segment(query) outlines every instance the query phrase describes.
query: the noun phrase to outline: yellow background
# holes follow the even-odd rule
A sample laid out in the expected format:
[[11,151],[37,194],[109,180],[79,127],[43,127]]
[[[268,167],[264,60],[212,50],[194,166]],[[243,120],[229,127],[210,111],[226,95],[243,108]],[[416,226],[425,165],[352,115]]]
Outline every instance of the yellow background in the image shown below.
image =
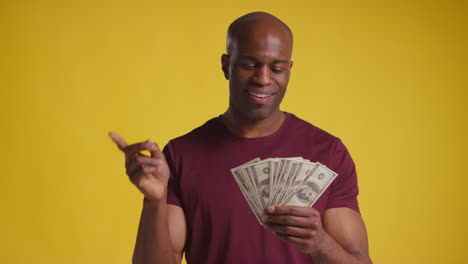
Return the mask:
[[467,159],[467,89],[468,5],[466,1],[354,1],[348,0],[312,1],[6,1],[0,2],[1,174],[0,263],[130,263],[141,207],[141,195],[129,182],[124,172],[122,155],[108,138],[107,132],[114,129],[130,142],[153,139],[163,146],[170,139],[185,133],[227,109],[228,87],[220,68],[220,55],[224,52],[226,28],[231,21],[247,12],[261,10],[273,13],[289,24],[295,34],[294,65],[289,89],[282,108],[342,138],[357,164],[361,191],[360,204],[369,234],[371,256],[375,263],[467,263],[467,184],[465,163]]

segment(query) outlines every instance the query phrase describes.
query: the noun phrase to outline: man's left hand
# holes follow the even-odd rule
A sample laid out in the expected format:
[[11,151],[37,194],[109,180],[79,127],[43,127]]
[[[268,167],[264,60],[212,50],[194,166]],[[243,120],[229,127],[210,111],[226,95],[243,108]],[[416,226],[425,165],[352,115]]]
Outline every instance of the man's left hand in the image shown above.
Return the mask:
[[319,251],[319,247],[323,242],[329,238],[329,234],[323,228],[320,214],[316,209],[308,207],[290,206],[270,206],[262,217],[265,223],[265,227],[269,229],[282,240],[286,242],[291,243],[297,246],[301,252],[311,255],[315,255]]

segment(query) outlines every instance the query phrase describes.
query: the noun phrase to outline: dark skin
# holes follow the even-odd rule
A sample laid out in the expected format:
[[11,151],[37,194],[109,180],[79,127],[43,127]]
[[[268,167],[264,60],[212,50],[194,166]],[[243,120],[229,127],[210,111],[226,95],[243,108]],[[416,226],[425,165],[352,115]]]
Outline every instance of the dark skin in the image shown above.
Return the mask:
[[[125,156],[125,161],[126,171],[130,180],[140,191],[144,196],[144,203],[133,258],[133,263],[181,263],[183,247],[186,239],[186,228],[185,217],[183,211],[180,207],[172,205],[168,205],[166,200],[167,192],[167,185],[169,177],[169,169],[164,155],[156,144],[149,140],[143,142],[130,145],[125,142],[120,136],[113,132],[108,134]],[[143,155],[141,151],[148,151],[150,156]]]
[[242,137],[259,137],[271,134],[280,127],[285,117],[284,113],[280,111],[279,106],[285,94],[292,66],[291,58],[292,46],[292,38],[284,28],[280,27],[278,22],[274,20],[258,20],[255,27],[250,25],[244,26],[243,30],[235,36],[229,39],[232,43],[231,47],[227,54],[222,54],[222,68],[225,76],[229,81],[230,92],[229,107],[223,117],[224,123],[232,133]]
[[[230,82],[230,105],[224,116],[225,124],[231,132],[241,137],[258,137],[270,135],[278,129],[284,120],[284,114],[280,109],[280,104],[285,94],[292,66],[291,58],[292,48],[292,38],[284,25],[268,15],[260,13],[257,20],[245,26],[239,34],[233,37],[233,44],[227,54],[222,55],[222,66],[225,76]],[[280,239],[296,246],[304,253],[312,256],[316,263],[371,263],[368,253],[367,236],[364,224],[360,215],[356,212],[347,208],[335,208],[327,210],[322,219],[318,211],[313,208],[286,206],[276,206],[267,209],[263,217],[266,223],[265,227],[269,229]],[[262,95],[258,99],[255,95]]]
[[[292,36],[288,28],[273,16],[265,13],[252,13],[245,17],[228,38],[228,54],[222,54],[222,67],[225,77],[229,80],[230,94],[229,107],[222,117],[223,122],[233,134],[246,138],[268,136],[280,128],[286,116],[280,109],[280,104],[285,94],[291,71]],[[180,263],[183,249],[186,239],[186,225],[184,212],[180,207],[166,204],[167,181],[169,177],[168,167],[163,155],[155,143],[149,141],[129,145],[115,133],[110,133],[111,138],[125,154],[127,173],[131,181],[145,195],[145,200],[134,255],[134,263]],[[295,246],[302,252],[311,256],[315,263],[371,263],[368,253],[367,236],[364,223],[359,213],[347,208],[334,208],[326,210],[322,217],[314,208],[290,206],[276,206],[268,208],[264,214],[265,227],[273,232],[280,239]],[[146,150],[152,155],[148,158],[140,153]]]

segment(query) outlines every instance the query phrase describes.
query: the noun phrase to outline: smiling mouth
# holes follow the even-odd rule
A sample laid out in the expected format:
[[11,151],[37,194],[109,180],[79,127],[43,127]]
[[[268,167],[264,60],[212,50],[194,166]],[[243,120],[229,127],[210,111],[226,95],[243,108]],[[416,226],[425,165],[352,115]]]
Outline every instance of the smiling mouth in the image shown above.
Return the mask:
[[248,91],[248,94],[258,98],[266,98],[270,97],[274,95],[274,93],[257,93],[250,91]]

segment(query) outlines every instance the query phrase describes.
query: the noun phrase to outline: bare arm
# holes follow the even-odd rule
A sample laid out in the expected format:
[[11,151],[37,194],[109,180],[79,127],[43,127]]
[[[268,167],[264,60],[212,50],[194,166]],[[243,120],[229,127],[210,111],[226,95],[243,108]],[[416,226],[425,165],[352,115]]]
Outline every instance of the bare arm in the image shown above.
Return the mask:
[[150,263],[181,263],[182,255],[186,237],[186,225],[183,211],[180,207],[163,203],[155,204],[145,200],[144,202],[133,258],[133,263],[137,264]]
[[286,242],[294,244],[304,253],[311,255],[315,263],[330,264],[369,264],[373,262],[369,259],[367,236],[365,226],[360,214],[348,208],[335,208],[327,210],[322,220],[318,211],[312,208],[292,206],[278,206],[269,208],[265,215],[266,225],[271,230],[281,239]]
[[[167,185],[169,177],[169,169],[165,157],[156,144],[150,141],[129,145],[115,133],[110,133],[110,137],[125,154],[126,160],[126,171],[131,181],[144,195],[143,208],[133,258],[133,263],[138,264],[152,264],[157,263],[168,264],[181,263],[182,253],[186,237],[186,225],[183,211],[180,207],[167,204]],[[151,153],[150,158],[140,153],[145,150]]]
[[353,210],[348,208],[333,208],[326,211],[322,220],[324,229],[329,235],[327,241],[329,242],[324,244],[323,249],[317,259],[320,259],[319,263],[373,263],[369,257],[367,233],[364,223],[360,214]]

